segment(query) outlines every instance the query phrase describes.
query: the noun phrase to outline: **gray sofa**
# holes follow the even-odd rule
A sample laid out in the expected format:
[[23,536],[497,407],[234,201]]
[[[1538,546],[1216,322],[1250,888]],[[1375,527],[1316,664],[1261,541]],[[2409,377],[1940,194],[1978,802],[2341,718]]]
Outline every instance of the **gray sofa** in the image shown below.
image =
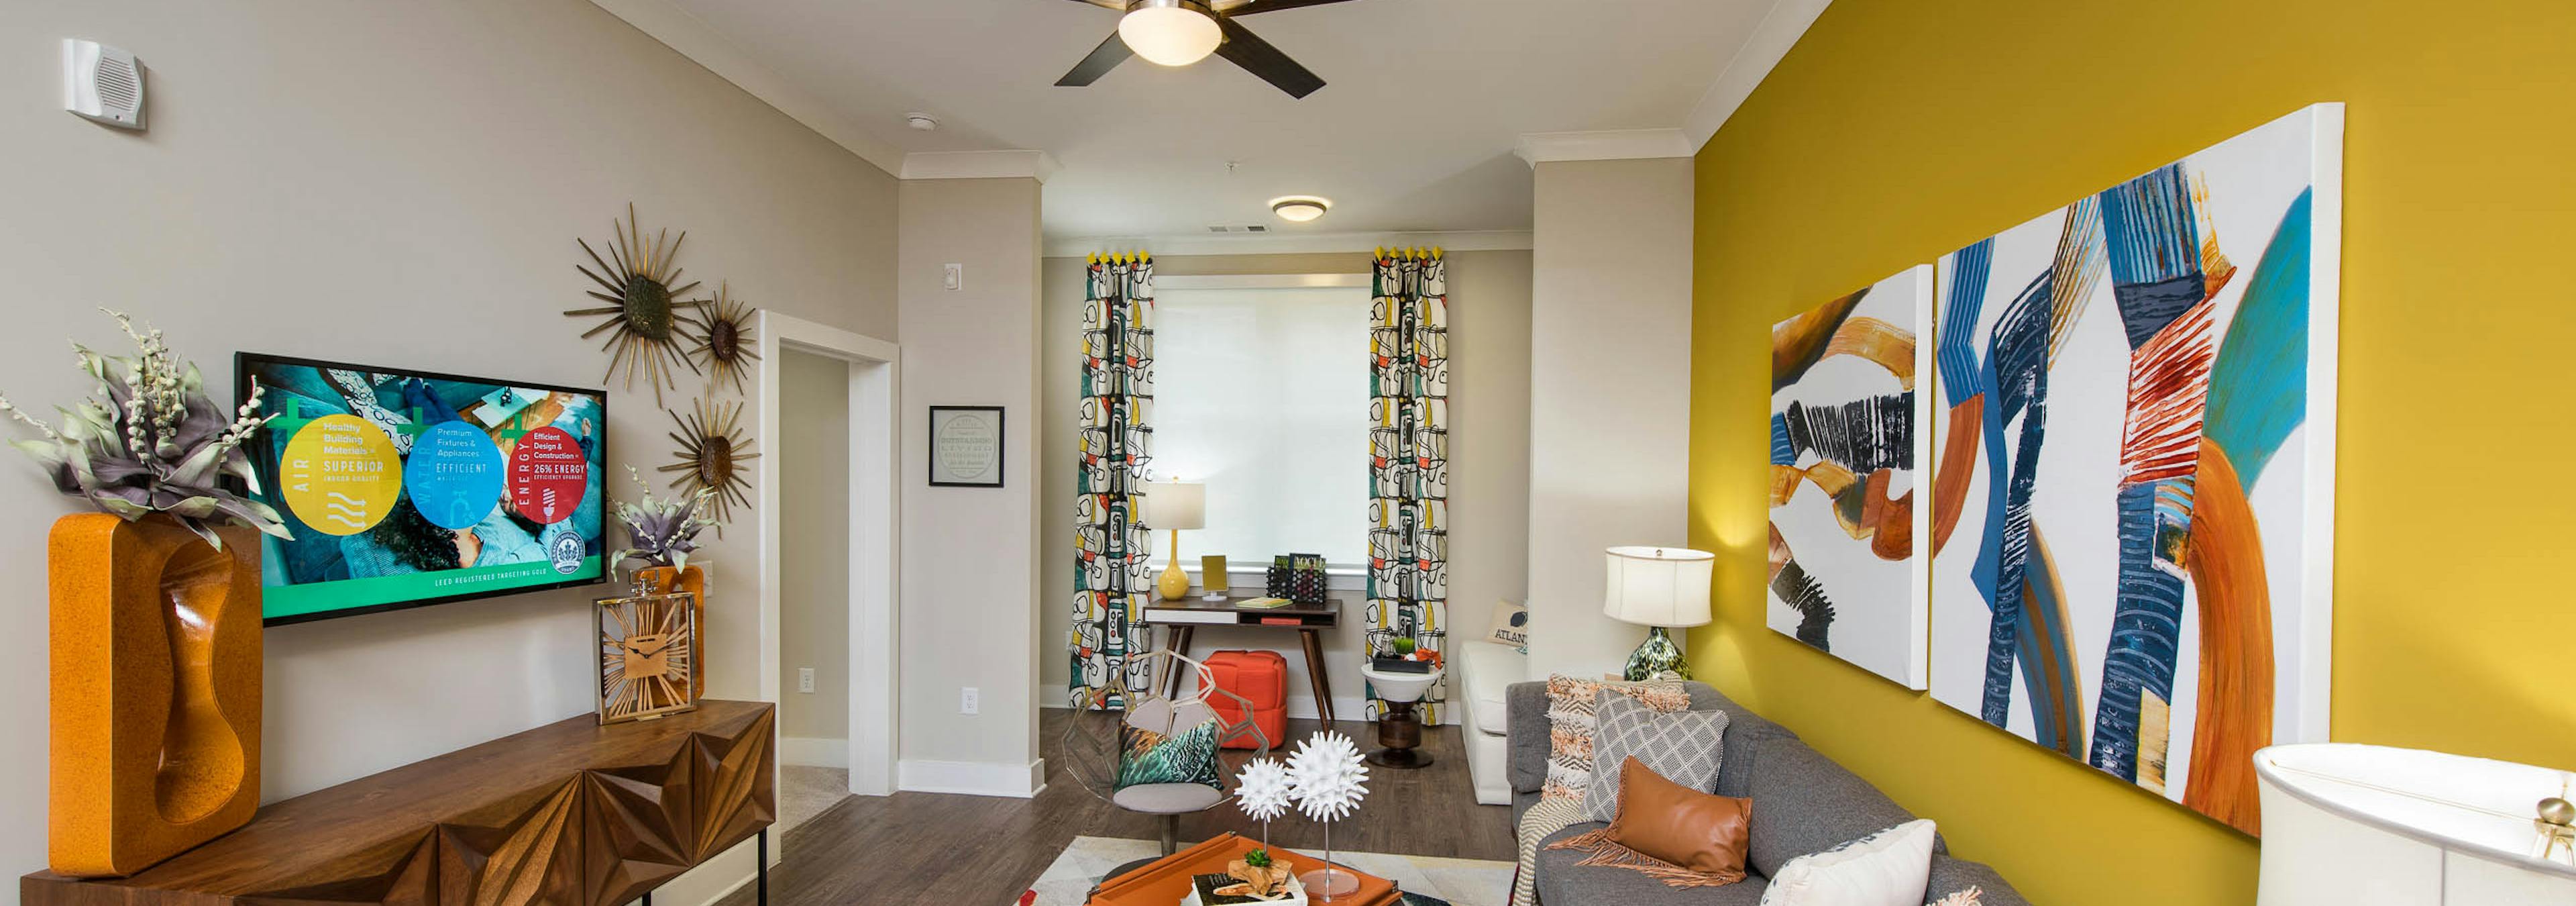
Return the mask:
[[[1716,794],[1753,799],[1746,880],[1721,887],[1675,889],[1631,869],[1577,866],[1582,854],[1569,850],[1539,850],[1534,881],[1540,901],[1548,906],[1631,906],[1635,904],[1671,904],[1675,906],[1753,906],[1760,901],[1768,878],[1791,858],[1829,848],[1915,818],[1859,777],[1816,752],[1789,730],[1746,709],[1703,683],[1687,683],[1693,710],[1720,710],[1728,713]],[[1507,777],[1513,792],[1514,822],[1536,802],[1545,777],[1550,743],[1546,718],[1547,700],[1544,682],[1523,682],[1507,689],[1509,759]],[[1982,888],[1981,906],[2027,906],[2027,902],[1987,865],[1948,857],[1946,843],[1936,839],[1926,902],[1972,886]],[[1599,828],[1599,824],[1580,824],[1545,839],[1547,844]]]

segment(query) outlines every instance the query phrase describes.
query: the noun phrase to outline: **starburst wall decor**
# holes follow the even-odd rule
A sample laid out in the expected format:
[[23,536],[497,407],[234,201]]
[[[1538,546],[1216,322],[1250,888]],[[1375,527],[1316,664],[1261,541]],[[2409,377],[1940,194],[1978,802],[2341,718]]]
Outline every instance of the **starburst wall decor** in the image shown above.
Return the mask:
[[611,255],[605,260],[583,240],[576,239],[600,272],[577,264],[577,269],[605,290],[586,290],[587,295],[610,304],[605,306],[564,311],[570,317],[607,316],[605,320],[581,335],[586,340],[608,330],[614,333],[602,347],[612,357],[605,379],[624,371],[626,389],[630,390],[639,371],[652,384],[658,407],[665,385],[677,389],[676,374],[682,366],[697,374],[699,369],[682,351],[681,341],[689,339],[680,328],[685,310],[707,308],[712,300],[680,300],[701,283],[694,281],[674,288],[682,273],[674,262],[687,231],[674,240],[663,228],[648,243],[637,223],[633,203],[624,224],[611,220],[616,242],[609,245]]
[[758,457],[738,426],[743,403],[717,404],[701,397],[694,412],[687,415],[667,410],[680,429],[668,435],[680,445],[675,462],[658,467],[658,471],[682,473],[669,486],[690,495],[712,490],[706,499],[721,536],[723,523],[730,521],[733,504],[749,507],[748,478],[741,464]]
[[730,296],[728,284],[721,283],[718,292],[695,318],[682,318],[682,322],[695,329],[695,334],[683,334],[693,344],[684,351],[692,365],[703,365],[712,385],[730,383],[738,395],[744,393],[744,375],[760,357],[755,351],[751,319],[756,310]]

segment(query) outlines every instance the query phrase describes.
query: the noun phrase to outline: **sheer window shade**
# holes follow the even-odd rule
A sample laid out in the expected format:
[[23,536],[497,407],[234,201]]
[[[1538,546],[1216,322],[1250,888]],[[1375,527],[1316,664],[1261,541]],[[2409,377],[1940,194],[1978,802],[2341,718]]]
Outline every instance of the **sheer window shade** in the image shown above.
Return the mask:
[[1195,568],[1198,555],[1222,554],[1237,568],[1265,566],[1273,556],[1294,552],[1322,554],[1335,567],[1366,564],[1368,484],[1359,459],[1368,448],[1369,291],[1364,288],[1164,289],[1157,300],[1156,478],[1206,483],[1206,529],[1183,533],[1184,568]]

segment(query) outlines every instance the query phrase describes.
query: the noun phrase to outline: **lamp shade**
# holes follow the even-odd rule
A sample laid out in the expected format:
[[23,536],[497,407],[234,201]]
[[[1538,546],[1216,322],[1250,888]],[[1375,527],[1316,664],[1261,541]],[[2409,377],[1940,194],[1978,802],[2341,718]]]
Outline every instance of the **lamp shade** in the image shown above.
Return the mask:
[[[2534,820],[2542,799],[2569,797],[2569,772],[2428,751],[2349,744],[2308,744],[2267,747],[2254,755],[2263,827],[2258,906],[2467,906],[2471,904],[2576,903],[2576,865],[2537,857],[2542,835]],[[2568,858],[2568,846],[2560,846],[2558,859]]]
[[1682,548],[1623,546],[1607,548],[1607,585],[1603,612],[1612,618],[1634,624],[1665,627],[1693,627],[1711,622],[1710,598],[1714,559],[1713,553]]
[[1202,529],[1205,524],[1205,485],[1197,482],[1147,482],[1143,484],[1144,497],[1141,517],[1147,527],[1156,530],[1183,529]]

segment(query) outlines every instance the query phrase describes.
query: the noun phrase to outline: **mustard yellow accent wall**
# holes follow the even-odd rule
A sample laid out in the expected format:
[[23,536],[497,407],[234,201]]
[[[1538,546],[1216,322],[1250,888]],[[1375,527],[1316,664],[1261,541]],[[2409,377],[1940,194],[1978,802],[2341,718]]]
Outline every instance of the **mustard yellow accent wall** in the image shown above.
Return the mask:
[[1787,725],[1940,826],[1961,856],[1990,862],[2038,904],[2251,904],[2259,855],[2255,840],[1806,648],[1763,627],[1769,324],[2315,101],[2348,103],[2333,737],[2576,768],[2576,700],[2566,677],[2576,639],[2559,486],[2576,449],[2576,421],[2564,416],[2576,289],[2564,272],[2576,255],[2576,5],[2560,0],[2491,0],[2438,4],[2369,0],[1975,0],[1839,0],[1698,156],[1691,542],[1720,552],[1717,626],[1691,636],[1694,667],[1732,696]]

